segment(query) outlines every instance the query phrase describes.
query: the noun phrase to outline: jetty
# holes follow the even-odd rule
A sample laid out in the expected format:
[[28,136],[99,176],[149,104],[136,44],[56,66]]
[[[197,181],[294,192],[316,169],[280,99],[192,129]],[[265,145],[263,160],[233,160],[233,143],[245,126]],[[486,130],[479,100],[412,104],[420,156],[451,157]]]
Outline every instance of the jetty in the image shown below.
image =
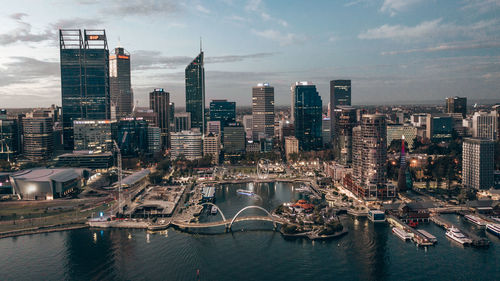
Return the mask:
[[[480,237],[462,228],[459,228],[460,232],[461,232],[468,237],[473,241],[471,245],[475,247],[488,247],[490,243],[490,241],[486,238]],[[445,229],[446,230],[451,227],[454,226],[458,229],[457,225],[454,225],[441,216],[437,215],[435,215],[430,217],[430,220],[433,222],[437,225]]]

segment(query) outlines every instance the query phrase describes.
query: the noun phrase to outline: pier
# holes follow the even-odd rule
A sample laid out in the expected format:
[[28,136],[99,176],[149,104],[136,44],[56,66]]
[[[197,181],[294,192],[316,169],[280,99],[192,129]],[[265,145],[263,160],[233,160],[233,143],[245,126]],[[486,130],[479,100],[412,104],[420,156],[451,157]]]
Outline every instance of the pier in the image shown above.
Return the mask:
[[[475,247],[488,247],[490,243],[488,239],[480,237],[472,233],[461,228],[459,228],[460,232],[461,232],[468,237],[473,241],[471,245]],[[438,215],[437,215],[429,217],[431,218],[429,219],[437,225],[445,229],[446,230],[452,226],[458,227],[445,219]]]
[[394,216],[392,215],[388,215],[387,217],[387,221],[392,225],[412,234],[412,240],[419,246],[430,246],[436,243],[430,240],[424,235],[415,229],[409,226],[405,223]]

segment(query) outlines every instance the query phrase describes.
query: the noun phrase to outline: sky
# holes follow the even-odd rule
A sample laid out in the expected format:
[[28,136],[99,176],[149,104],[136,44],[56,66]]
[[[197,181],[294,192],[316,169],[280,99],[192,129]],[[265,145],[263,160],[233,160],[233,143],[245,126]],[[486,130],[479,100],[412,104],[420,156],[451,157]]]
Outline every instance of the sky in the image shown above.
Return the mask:
[[113,1],[84,0],[18,0],[4,2],[0,11],[0,107],[42,107],[61,103],[58,28],[105,28],[110,48],[120,45],[131,53],[133,96],[140,106],[147,106],[148,93],[155,88],[163,88],[170,92],[172,101],[181,108],[185,103],[184,68],[199,52],[201,36],[205,58],[206,94],[207,106],[211,99],[228,99],[242,106],[251,104],[251,87],[266,81],[275,87],[275,100],[277,105],[290,105],[290,85],[296,81],[310,81],[316,84],[325,105],[329,103],[329,81],[335,79],[352,79],[352,101],[354,105],[412,103],[443,100],[449,96],[467,96],[471,101],[485,99],[500,100],[500,0],[312,0],[308,1],[288,0],[130,0]]

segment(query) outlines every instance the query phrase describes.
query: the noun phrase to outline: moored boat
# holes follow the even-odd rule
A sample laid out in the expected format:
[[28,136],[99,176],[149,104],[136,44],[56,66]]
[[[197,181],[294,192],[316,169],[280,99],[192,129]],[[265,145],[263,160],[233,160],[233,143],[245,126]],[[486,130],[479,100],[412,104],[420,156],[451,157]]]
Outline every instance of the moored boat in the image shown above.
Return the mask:
[[500,224],[490,223],[492,224],[487,224],[486,226],[486,230],[499,237],[500,237]]
[[252,196],[256,195],[255,192],[248,190],[243,189],[239,189],[238,188],[237,193],[249,196]]
[[454,241],[459,243],[463,245],[466,244],[471,244],[472,242],[472,240],[461,233],[459,229],[453,226],[452,226],[447,230],[446,235],[446,236]]
[[485,226],[486,224],[486,222],[484,220],[477,216],[471,215],[465,215],[464,217],[470,222],[478,226]]
[[399,228],[395,227],[393,227],[392,230],[393,233],[401,239],[407,241],[405,240],[410,240],[412,238],[411,234]]

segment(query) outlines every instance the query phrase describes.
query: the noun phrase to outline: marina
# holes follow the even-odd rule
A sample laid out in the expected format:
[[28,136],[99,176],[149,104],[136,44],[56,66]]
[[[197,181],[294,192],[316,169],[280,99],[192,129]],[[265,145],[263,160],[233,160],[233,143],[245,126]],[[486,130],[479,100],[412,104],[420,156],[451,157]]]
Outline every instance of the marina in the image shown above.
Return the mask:
[[411,234],[399,228],[393,226],[392,231],[396,236],[405,241],[411,240],[412,236]]

